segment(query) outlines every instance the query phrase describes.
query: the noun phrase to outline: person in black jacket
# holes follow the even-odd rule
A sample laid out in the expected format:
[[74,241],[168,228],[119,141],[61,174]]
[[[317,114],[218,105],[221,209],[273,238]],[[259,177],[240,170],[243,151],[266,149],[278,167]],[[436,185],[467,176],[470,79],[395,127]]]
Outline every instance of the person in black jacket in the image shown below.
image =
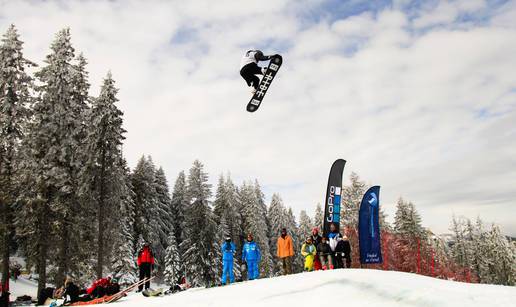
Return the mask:
[[322,266],[322,270],[333,269],[333,262],[331,253],[331,249],[327,241],[327,237],[322,237],[322,240],[317,247],[317,253],[319,257]]
[[263,52],[259,50],[247,50],[242,58],[240,66],[240,74],[246,82],[248,86],[252,87],[252,95],[257,91],[260,80],[256,75],[263,75],[266,71],[267,68],[258,66],[258,61],[267,61],[271,59],[272,55],[267,56],[263,54]]
[[348,236],[343,235],[342,237],[338,237],[337,240],[337,245],[335,251],[335,266],[338,268],[350,268],[351,266],[351,249],[349,241],[347,237]]
[[81,290],[77,285],[73,283],[72,279],[70,277],[66,277],[64,282],[64,286],[54,291],[54,298],[63,298],[64,300],[63,305],[77,302],[79,301],[84,302],[89,301],[93,299],[90,295],[88,295],[84,289]]
[[344,241],[342,236],[338,236],[337,238],[336,236],[336,244],[334,252],[334,263],[336,268],[345,268],[344,260],[346,254]]

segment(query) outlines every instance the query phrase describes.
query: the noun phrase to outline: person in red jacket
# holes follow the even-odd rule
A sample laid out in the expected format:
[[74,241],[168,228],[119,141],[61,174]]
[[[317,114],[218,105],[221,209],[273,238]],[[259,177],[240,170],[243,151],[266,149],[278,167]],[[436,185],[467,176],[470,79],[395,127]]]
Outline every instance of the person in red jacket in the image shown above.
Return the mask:
[[[138,254],[137,262],[139,269],[139,275],[140,281],[146,278],[151,278],[151,272],[154,268],[154,264],[155,262],[153,254],[151,249],[148,243],[145,243],[143,247]],[[150,289],[150,281],[145,282],[145,289]],[[143,284],[139,286],[139,292],[143,291]]]
[[96,298],[102,297],[108,294],[106,290],[111,283],[111,278],[109,277],[105,277],[107,278],[102,278],[95,281],[93,283],[90,287],[86,289],[86,293],[91,296],[89,297]]

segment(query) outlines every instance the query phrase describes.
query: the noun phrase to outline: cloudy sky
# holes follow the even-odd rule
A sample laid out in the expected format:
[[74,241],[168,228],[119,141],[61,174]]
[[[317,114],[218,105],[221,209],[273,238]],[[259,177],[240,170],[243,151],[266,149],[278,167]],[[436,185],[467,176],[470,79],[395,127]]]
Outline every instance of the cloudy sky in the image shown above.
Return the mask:
[[[323,202],[329,169],[335,158],[346,158],[345,181],[353,170],[369,184],[382,185],[381,204],[392,219],[396,199],[401,196],[415,203],[423,218],[423,223],[437,232],[447,232],[452,214],[474,218],[479,215],[486,221],[499,223],[507,234],[516,234],[516,1],[491,0],[437,1],[272,0],[247,1],[15,1],[0,0],[0,31],[4,33],[11,22],[16,25],[25,44],[25,55],[41,65],[57,30],[71,27],[73,46],[88,58],[92,95],[97,95],[102,78],[111,70],[119,88],[120,107],[125,113],[125,126],[128,131],[123,152],[133,168],[142,154],[151,155],[157,165],[163,166],[172,185],[180,170],[188,170],[195,159],[203,161],[214,185],[220,173],[230,172],[235,182],[257,178],[263,186],[268,200],[277,191],[296,214],[303,209],[312,214],[316,203]],[[260,48],[266,53],[281,53],[285,62],[257,113],[249,113],[244,110],[251,93],[238,73],[240,58],[247,48]]]

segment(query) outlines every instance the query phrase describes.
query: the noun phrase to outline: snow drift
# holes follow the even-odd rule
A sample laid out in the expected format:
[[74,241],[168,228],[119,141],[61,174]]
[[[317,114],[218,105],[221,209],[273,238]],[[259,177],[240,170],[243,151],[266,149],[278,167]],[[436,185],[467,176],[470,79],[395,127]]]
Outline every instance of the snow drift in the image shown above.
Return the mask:
[[117,307],[166,306],[219,306],[230,307],[271,306],[294,307],[308,306],[312,307],[327,303],[331,306],[466,306],[512,306],[516,300],[516,287],[479,284],[471,284],[437,279],[415,274],[399,272],[362,269],[346,269],[342,270],[321,271],[239,283],[228,286],[207,289],[197,288],[169,296],[147,298],[137,293],[133,293],[117,302]]

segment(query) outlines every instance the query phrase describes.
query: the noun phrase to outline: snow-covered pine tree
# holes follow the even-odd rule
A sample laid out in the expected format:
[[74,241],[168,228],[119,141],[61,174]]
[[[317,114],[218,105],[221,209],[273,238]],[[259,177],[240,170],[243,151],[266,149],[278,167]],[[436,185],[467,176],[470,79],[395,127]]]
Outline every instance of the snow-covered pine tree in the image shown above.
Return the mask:
[[179,249],[177,243],[176,236],[175,238],[175,233],[172,229],[169,234],[168,243],[165,255],[165,261],[164,280],[166,284],[171,286],[175,284],[180,276],[181,276],[183,271],[180,258]]
[[275,256],[270,253],[270,242],[272,238],[271,234],[268,230],[270,229],[270,223],[268,219],[268,210],[267,206],[265,202],[265,196],[261,189],[261,186],[256,178],[254,182],[254,187],[259,210],[263,220],[265,221],[265,228],[264,230],[267,237],[267,242],[269,244],[266,255],[268,259],[264,259],[264,265],[263,269],[267,276],[273,276],[274,272],[274,262]]
[[158,235],[159,243],[160,241],[159,247],[154,250],[158,265],[158,273],[162,275],[164,268],[163,264],[165,263],[165,251],[168,245],[169,234],[173,227],[171,212],[171,200],[166,176],[162,167],[159,167],[155,174],[155,186],[157,201],[154,216],[155,217],[154,230]]
[[218,181],[217,189],[215,197],[215,200],[213,204],[214,206],[214,211],[213,209],[216,219],[217,223],[220,222],[221,218],[225,215],[228,205],[229,206],[228,202],[226,198],[227,196],[224,176],[221,174]]
[[258,198],[258,194],[256,191],[256,186],[251,183],[244,182],[239,190],[239,200],[242,211],[244,233],[248,234],[250,233],[254,236],[254,241],[259,245],[262,257],[260,264],[259,263],[261,276],[271,276],[273,273],[273,261],[270,252],[269,237],[267,233],[267,223],[263,213],[263,207]]
[[300,239],[299,234],[299,230],[297,225],[296,220],[291,207],[289,207],[287,211],[287,219],[288,217],[287,230],[292,238],[294,253],[292,260],[292,268],[293,272],[298,273],[303,271],[304,265],[304,261],[302,255],[300,254],[301,246],[304,240]]
[[9,256],[11,252],[12,240],[14,232],[14,221],[12,212],[15,204],[15,200],[19,195],[17,187],[18,183],[17,163],[19,159],[19,145],[23,135],[23,129],[29,116],[28,105],[31,100],[29,90],[32,86],[32,80],[25,70],[35,64],[23,57],[23,47],[15,26],[11,25],[1,39],[0,50],[0,218],[2,222],[0,228],[0,248],[2,260],[2,269],[1,284],[6,283],[9,276]]
[[136,235],[137,239],[135,245],[135,254],[141,250],[146,242],[142,234],[138,234]]
[[356,173],[352,172],[350,176],[351,185],[343,187],[343,194],[341,209],[341,228],[349,227],[352,229],[358,229],[358,219],[360,204],[364,194],[366,191],[366,186],[365,182],[361,181],[359,177]]
[[427,233],[425,229],[423,228],[422,224],[422,220],[413,203],[409,201],[408,205],[409,219],[411,228],[408,229],[409,233],[410,233],[423,241],[426,241],[427,237]]
[[467,242],[467,246],[470,262],[469,269],[479,277],[480,267],[482,261],[479,256],[476,252],[478,247],[480,234],[475,227],[475,225],[468,219],[466,219],[465,230],[464,228],[465,234],[465,238]]
[[307,237],[311,235],[311,232],[314,226],[313,222],[312,221],[304,209],[300,212],[299,223],[299,229],[298,236],[300,240],[301,243],[305,241]]
[[516,281],[516,256],[515,249],[504,235],[502,235],[500,229],[497,225],[493,224],[491,228],[485,236],[488,254],[484,256],[490,260],[489,269],[490,283],[503,285],[514,286]]
[[[237,250],[236,255],[237,260],[241,259],[241,255],[242,251],[244,235],[242,229],[243,219],[241,215],[241,205],[238,200],[238,192],[237,188],[233,182],[229,173],[226,177],[225,187],[226,197],[225,197],[229,205],[226,216],[226,221],[230,235],[232,239],[235,244]],[[235,279],[240,277],[240,270],[238,270],[238,274],[235,275]]]
[[171,202],[171,206],[170,210],[171,214],[174,233],[178,246],[181,244],[183,238],[184,220],[184,214],[188,201],[186,191],[187,186],[186,183],[186,177],[184,171],[180,171],[174,185]]
[[184,239],[180,246],[181,251],[185,251],[183,255],[183,261],[188,280],[194,285],[203,285],[208,287],[216,283],[219,277],[219,272],[221,264],[220,254],[220,247],[219,243],[220,239],[217,235],[217,225],[209,204],[208,200],[211,196],[211,186],[208,182],[208,174],[204,172],[204,168],[201,162],[196,160],[189,172],[187,183],[187,194],[189,201],[185,213],[185,218]]
[[124,173],[119,175],[123,176],[124,183],[121,187],[122,189],[119,194],[121,198],[120,203],[120,208],[117,213],[115,223],[116,227],[113,233],[114,237],[113,252],[111,256],[111,265],[113,276],[118,278],[120,284],[127,285],[134,283],[137,279],[136,271],[135,254],[134,221],[134,197],[130,177],[130,171],[126,164],[125,158],[122,162]]
[[242,232],[241,228],[242,222],[242,218],[239,211],[236,187],[232,181],[229,173],[225,179],[223,175],[220,175],[214,203],[214,211],[216,219],[219,224],[219,228],[224,222],[226,234],[220,238],[224,239],[226,235],[229,236],[235,244],[236,250],[234,268],[235,278],[239,279],[241,276],[237,259],[241,259],[242,239]]
[[413,204],[409,202],[405,202],[401,197],[397,203],[397,207],[394,222],[394,226],[395,234],[399,237],[393,244],[396,251],[396,258],[392,261],[399,263],[399,269],[406,271],[415,271],[415,262],[413,254],[417,251],[418,239],[421,242],[427,242],[427,234],[421,224],[421,219]]
[[[70,257],[75,252],[67,246],[66,238],[62,237],[63,229],[75,222],[76,213],[79,209],[77,198],[77,189],[74,172],[79,165],[76,153],[81,150],[76,133],[82,124],[78,117],[70,116],[71,112],[78,110],[74,99],[73,70],[72,60],[74,51],[70,43],[70,34],[69,29],[64,29],[57,34],[55,39],[51,46],[51,52],[44,61],[48,64],[35,74],[42,84],[39,88],[40,95],[33,107],[33,116],[27,132],[24,144],[24,161],[22,166],[28,180],[24,181],[25,196],[33,206],[23,206],[26,214],[19,212],[26,217],[32,213],[31,221],[35,223],[31,229],[24,229],[20,231],[28,234],[32,230],[39,234],[31,238],[29,252],[37,256],[37,264],[40,277],[38,284],[39,290],[45,286],[49,236],[53,233],[60,232],[58,239],[59,243],[53,250],[58,250],[59,254],[52,257],[54,267],[58,267],[61,274],[66,273]],[[49,220],[54,213],[56,221],[51,222],[53,229],[49,229]],[[75,236],[71,227],[68,233],[71,237]],[[55,284],[61,284],[63,279],[58,279]],[[28,212],[33,209],[37,212]]]
[[323,225],[324,213],[322,209],[322,207],[320,203],[318,203],[315,210],[314,218],[313,223],[314,223],[314,227],[317,227],[322,233]]
[[387,220],[387,215],[383,209],[383,207],[381,203],[379,210],[379,219],[380,231],[383,232],[385,231],[392,232],[392,227],[388,221]]
[[282,228],[287,227],[288,221],[286,212],[286,208],[284,207],[283,202],[279,194],[273,193],[270,205],[268,209],[269,230],[270,236],[270,247],[272,258],[274,261],[274,273],[281,272],[279,263],[276,258],[277,258],[277,240],[281,233]]
[[466,234],[466,223],[467,223],[465,218],[457,218],[453,215],[452,221],[452,225],[450,229],[453,233],[454,237],[454,242],[453,246],[451,250],[452,256],[456,263],[462,267],[470,267],[471,263],[471,252],[469,248],[470,244],[467,239]]
[[81,174],[84,166],[87,162],[86,146],[87,126],[89,118],[89,98],[88,93],[90,86],[86,69],[87,61],[81,53],[70,67],[70,75],[71,97],[67,115],[68,123],[64,123],[68,130],[68,152],[67,171],[70,178],[69,188],[71,192],[63,200],[63,205],[59,211],[60,215],[57,226],[59,232],[58,267],[55,279],[58,281],[57,285],[61,285],[66,275],[83,276],[83,272],[79,265],[89,260],[88,249],[83,246],[90,245],[88,241],[76,240],[84,231],[85,225],[89,225],[90,221],[86,215],[80,214],[88,209],[88,203],[80,198],[81,182]]
[[156,246],[160,247],[159,236],[154,230],[154,226],[156,223],[155,209],[157,206],[157,194],[155,188],[155,169],[152,161],[142,156],[136,166],[131,177],[131,180],[135,197],[134,201],[135,205],[135,233],[138,237],[141,235],[144,241],[150,244],[155,254],[156,252]]
[[[444,239],[438,236],[433,236],[429,242],[430,246],[433,248],[434,268],[434,273],[436,277],[441,278],[446,278],[444,270],[449,262],[449,250],[448,245]],[[387,247],[391,247],[390,245]]]
[[479,278],[479,282],[484,283],[490,283],[491,281],[489,270],[491,260],[485,256],[489,254],[489,247],[486,240],[487,236],[482,220],[478,216],[472,228],[472,230],[468,229],[468,231],[472,231],[471,236],[473,239],[473,247],[472,260],[474,268]]
[[110,261],[110,248],[113,237],[106,235],[113,230],[111,225],[115,225],[113,217],[122,205],[121,203],[124,198],[120,193],[125,190],[127,184],[125,176],[126,172],[122,155],[122,146],[125,131],[122,127],[123,122],[122,113],[115,104],[119,101],[116,97],[118,90],[109,71],[102,84],[99,97],[93,100],[89,116],[86,140],[86,151],[87,159],[86,166],[81,175],[81,190],[89,206],[90,210],[95,215],[95,231],[96,237],[94,241],[96,245],[96,272],[98,279],[103,276],[104,268]]

